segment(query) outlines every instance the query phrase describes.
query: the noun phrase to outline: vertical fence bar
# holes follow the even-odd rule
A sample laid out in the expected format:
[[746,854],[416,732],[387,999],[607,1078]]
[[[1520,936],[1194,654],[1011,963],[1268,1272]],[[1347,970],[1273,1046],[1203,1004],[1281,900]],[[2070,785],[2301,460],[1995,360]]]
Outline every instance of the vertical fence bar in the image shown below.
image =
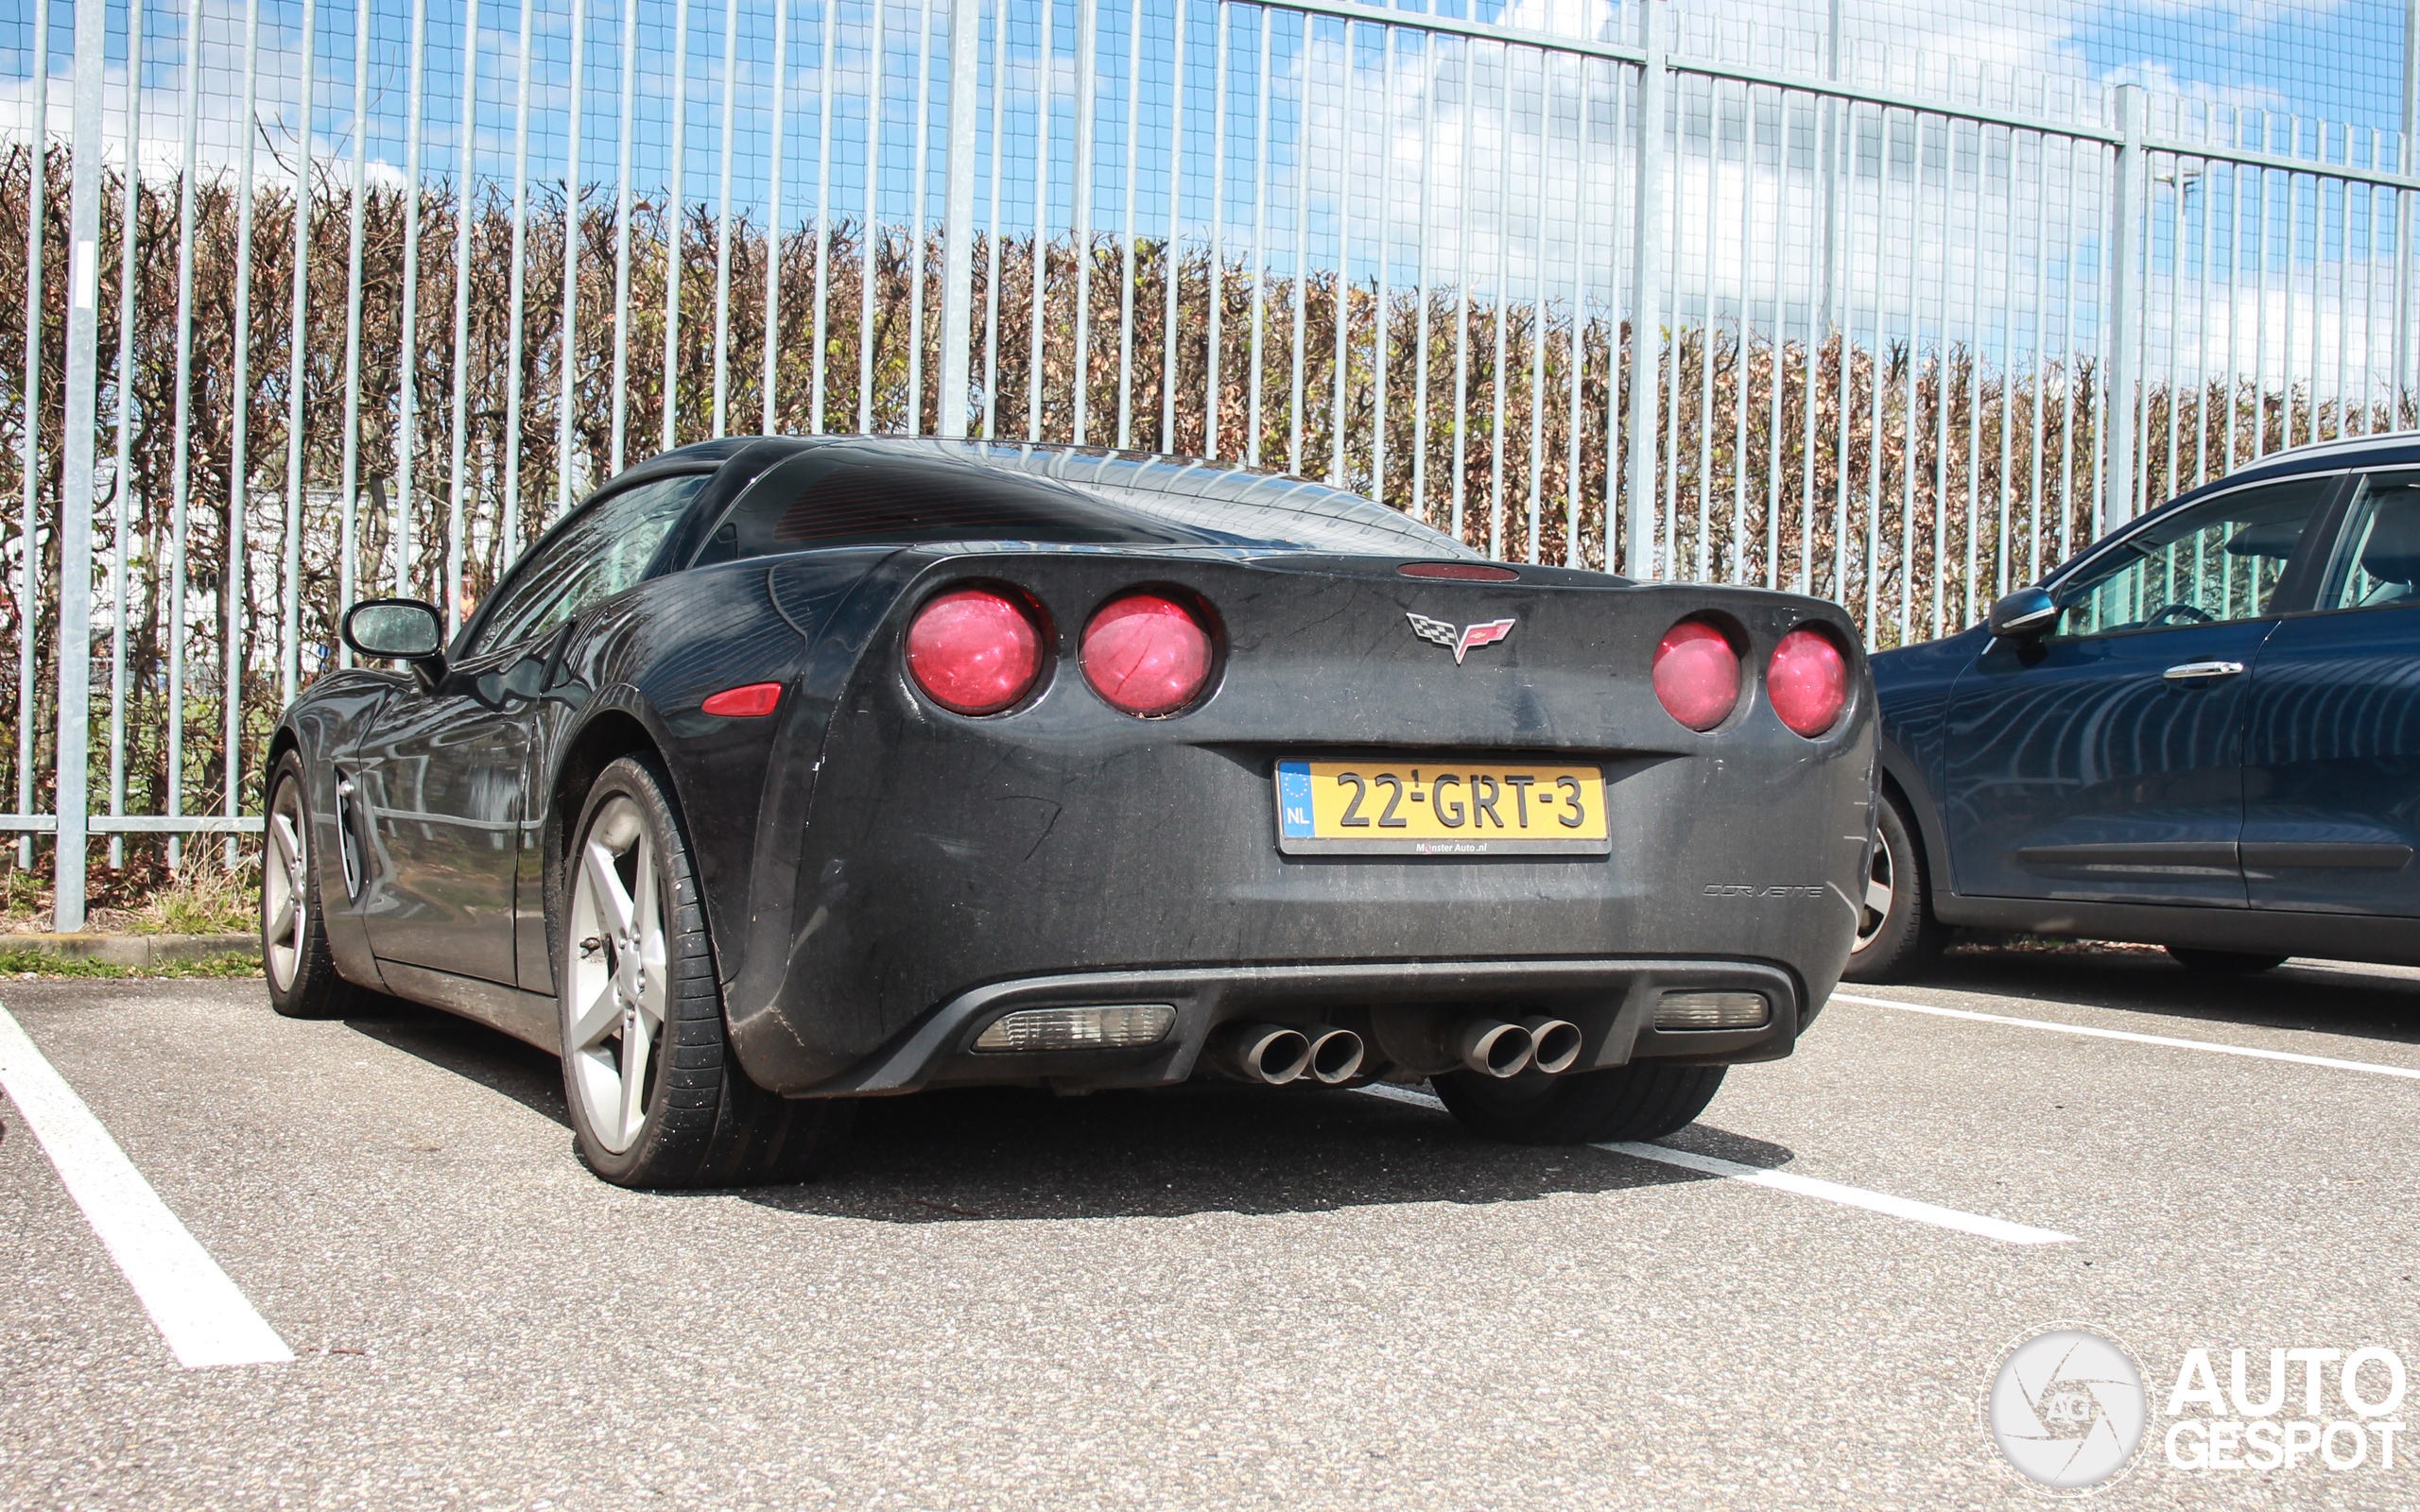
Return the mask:
[[[1394,26],[1379,26],[1377,33],[1377,273],[1370,289],[1370,497],[1387,504],[1387,345],[1394,331],[1387,288],[1392,270],[1386,264],[1394,247]],[[1253,228],[1253,247],[1258,247],[1258,228]]]
[[[191,472],[193,308],[195,273],[194,195],[197,161],[200,63],[199,34],[201,0],[187,0],[184,31],[182,129],[179,176],[177,310],[171,490],[165,795],[164,813],[172,818],[182,815],[185,623],[186,619],[187,532]],[[166,858],[172,870],[182,863],[182,838],[171,833]],[[21,840],[20,865],[27,865],[28,839]],[[20,751],[30,752],[30,745],[21,741]],[[47,9],[37,7],[38,18]]]
[[[1223,3],[1219,7],[1214,40],[1210,211],[1207,231],[1206,286],[1206,356],[1204,375],[1204,420],[1202,455],[1211,459],[1219,456],[1222,343],[1226,132],[1229,109],[1227,96],[1232,9]],[[1082,306],[1080,301],[1077,330],[1082,332]],[[1084,289],[1080,263],[1079,294]],[[1082,441],[1080,407],[1078,443]],[[1080,67],[1079,77],[1089,77]],[[1081,232],[1088,239],[1089,228]]]
[[453,375],[450,422],[449,488],[444,566],[445,611],[449,639],[458,627],[462,612],[463,540],[468,471],[471,247],[475,215],[476,118],[476,45],[481,0],[467,0],[461,71],[462,105],[459,170],[456,195],[456,240],[454,268]]
[[2118,230],[2110,262],[2110,303],[2116,318],[2102,326],[2110,335],[2110,439],[2108,451],[2108,497],[2125,500],[2125,519],[2135,519],[2135,387],[2136,380],[2135,351],[2142,327],[2142,273],[2135,265],[2142,252],[2142,85],[2118,85],[2118,158],[2113,174],[2110,213]]
[[1076,133],[1072,161],[1071,251],[1074,259],[1075,348],[1070,366],[1073,385],[1072,439],[1079,447],[1087,443],[1092,378],[1091,351],[1091,278],[1093,255],[1093,223],[1094,156],[1098,82],[1096,74],[1098,55],[1098,0],[1079,0],[1075,84]]
[[728,422],[733,165],[737,86],[738,0],[726,0],[724,22],[724,50],[720,83],[721,104],[717,166],[716,302],[715,307],[713,404],[710,436],[718,438],[726,434]]
[[777,435],[779,358],[781,344],[781,312],[785,153],[787,133],[788,31],[791,0],[774,0],[775,26],[772,53],[772,93],[769,147],[766,265],[760,384],[760,433]]
[[1653,498],[1657,475],[1658,376],[1661,365],[1659,239],[1663,232],[1662,165],[1667,63],[1664,48],[1666,0],[1643,0],[1641,10],[1644,32],[1634,173],[1629,453],[1624,573],[1634,577],[1657,576],[1651,558],[1654,544]]
[[930,0],[918,0],[917,19],[916,78],[908,167],[909,210],[908,275],[910,314],[908,335],[908,359],[905,430],[910,436],[922,434],[923,367],[929,154],[929,99],[932,15]]
[[[1586,362],[1587,303],[1587,241],[1581,206],[1587,201],[1590,160],[1589,60],[1584,57],[1575,60],[1577,121],[1576,126],[1572,237],[1572,280],[1569,309],[1569,334],[1566,353],[1566,421],[1564,566],[1585,566],[1582,536],[1584,420],[1582,407]],[[1425,293],[1421,310],[1421,329],[1425,337],[1426,313]]]
[[1264,8],[1257,16],[1258,59],[1255,78],[1255,113],[1253,169],[1253,203],[1250,264],[1252,310],[1246,369],[1248,387],[1246,413],[1247,438],[1243,457],[1248,466],[1259,467],[1262,448],[1263,359],[1268,266],[1266,245],[1267,190],[1274,157],[1270,142],[1270,68],[1274,14]]
[[556,510],[558,517],[569,509],[574,492],[574,466],[579,362],[579,278],[583,195],[582,156],[586,0],[572,0],[571,10],[563,214],[562,325],[559,339],[559,421],[556,466]]
[[[1433,89],[1424,88],[1414,92],[1414,108],[1419,112],[1419,180],[1415,246],[1415,296],[1418,310],[1414,343],[1413,423],[1410,497],[1412,516],[1425,524],[1431,522],[1426,464],[1429,432],[1429,382],[1431,344],[1430,197],[1433,178],[1432,146],[1435,104]],[[1417,51],[1423,82],[1434,83],[1439,38],[1433,34],[1420,34]],[[1584,100],[1587,61],[1582,63]]]
[[523,358],[526,306],[527,224],[529,115],[536,86],[530,57],[536,0],[516,0],[521,17],[515,53],[519,85],[514,104],[514,147],[507,308],[507,393],[502,429],[504,480],[502,530],[495,568],[499,576],[513,561],[521,535],[520,513],[524,387]]
[[[34,33],[30,102],[31,141],[26,231],[26,292],[21,476],[22,495],[20,581],[18,716],[16,757],[16,812],[29,816],[35,809],[36,661],[39,554],[34,548],[39,533],[42,339],[45,263],[44,203],[48,174],[47,86],[49,68],[49,3],[39,0],[33,6]],[[21,833],[17,841],[17,866],[31,868],[34,843],[31,831]],[[189,72],[199,68],[198,49],[189,43]],[[186,178],[192,178],[189,149]]]
[[[660,451],[673,450],[678,444],[680,357],[680,329],[686,214],[684,177],[687,142],[690,0],[675,0],[675,40],[671,62],[673,84],[665,215],[666,260]],[[479,0],[468,0],[475,9]]]
[[[1168,226],[1164,252],[1165,275],[1161,377],[1162,420],[1159,450],[1167,454],[1177,451],[1177,395],[1180,372],[1178,325],[1181,300],[1184,134],[1187,76],[1186,70],[1187,0],[1176,0],[1172,8],[1172,48],[1171,104],[1168,163]],[[1307,11],[1304,18],[1306,40],[1311,23]],[[1296,386],[1299,408],[1299,362]]]
[[634,147],[637,0],[620,0],[622,27],[619,59],[620,101],[617,148],[614,334],[611,385],[610,472],[618,473],[625,464],[628,411],[628,370],[633,201],[631,173]]
[[300,679],[301,536],[303,529],[305,369],[312,201],[310,178],[312,125],[316,73],[316,0],[302,0],[300,115],[292,207],[293,225],[289,335],[285,521],[281,548],[282,569],[279,659],[281,707],[293,701]]
[[[1458,135],[1460,146],[1454,214],[1457,227],[1455,261],[1456,314],[1453,466],[1451,470],[1450,528],[1456,541],[1466,541],[1469,359],[1471,302],[1470,246],[1473,117],[1475,111],[1475,65],[1470,39],[1460,39],[1457,43],[1463,116]],[[1300,405],[1300,371],[1298,359],[1296,381],[1298,412]],[[1298,298],[1297,346],[1299,351],[1301,323]]]
[[[98,380],[98,267],[108,14],[100,0],[82,0],[76,8],[76,57],[73,96],[69,226],[71,266],[67,318],[59,533],[60,570],[59,633],[54,930],[76,934],[84,928],[87,843],[93,546]],[[20,762],[31,762],[30,747],[20,749]],[[32,692],[28,684],[20,688],[21,702]],[[24,537],[29,556],[35,538]]]
[[[1527,455],[1526,541],[1527,560],[1540,562],[1546,372],[1545,364],[1547,330],[1546,223],[1548,213],[1548,179],[1542,166],[1531,176],[1536,191],[1532,220],[1534,246],[1530,273],[1530,377],[1527,395],[1530,422]],[[1539,156],[1549,158],[1552,150],[1552,59],[1541,49],[1535,53],[1538,84]],[[1385,244],[1382,235],[1379,283],[1380,352],[1384,343]],[[1384,390],[1383,360],[1378,370],[1380,396]],[[1388,198],[1381,188],[1381,227]]]
[[1134,289],[1136,275],[1135,213],[1139,146],[1140,77],[1142,69],[1143,0],[1131,0],[1127,21],[1126,92],[1123,123],[1123,171],[1120,202],[1120,258],[1122,272],[1120,287],[1117,447],[1122,450],[1132,446],[1133,404]]
[[[245,547],[250,460],[248,451],[251,384],[251,367],[252,239],[254,217],[254,146],[256,143],[260,0],[248,0],[242,114],[244,145],[239,156],[235,291],[233,331],[233,425],[228,473],[228,522],[222,586],[224,634],[221,644],[223,815],[232,818],[240,812],[242,679],[247,615],[244,602],[248,572]],[[232,833],[222,846],[222,862],[232,868],[236,857]]]
[[[112,818],[124,815],[126,784],[126,644],[130,615],[128,605],[128,566],[133,497],[130,471],[133,432],[133,368],[141,145],[141,103],[147,13],[146,0],[129,0],[128,58],[124,99],[126,149],[120,186],[120,248],[115,444],[112,477],[112,544],[110,587],[112,610],[109,723],[109,803]],[[124,866],[124,835],[113,830],[108,841],[109,865],[113,870]]]
[[[1513,49],[1501,43],[1495,49],[1498,83],[1495,168],[1493,188],[1497,213],[1495,239],[1495,255],[1491,290],[1493,347],[1490,373],[1489,557],[1500,559],[1505,554],[1505,430],[1508,403],[1507,381],[1510,263],[1510,237],[1505,212],[1510,200],[1512,175],[1510,134],[1512,104],[1512,75]],[[1340,300],[1338,404],[1340,438],[1343,403],[1342,307]],[[1343,116],[1348,123],[1352,118],[1349,97]]]
[[838,0],[821,0],[820,26],[818,174],[816,209],[817,243],[809,427],[811,435],[824,432],[827,376],[826,341],[831,284],[832,223],[831,176],[834,92],[833,77]]
[[[1348,400],[1351,293],[1352,279],[1350,268],[1352,180],[1351,149],[1355,122],[1354,84],[1357,66],[1354,22],[1348,18],[1343,25],[1340,121],[1340,167],[1337,196],[1337,256],[1334,282],[1335,327],[1329,483],[1338,488],[1348,487]],[[1214,203],[1212,220],[1214,243],[1224,208]],[[1500,527],[1496,543],[1491,546],[1490,556],[1500,556]],[[1218,120],[1224,121],[1224,100],[1218,101]]]
[[986,250],[986,289],[984,308],[984,375],[982,388],[983,438],[989,439],[996,438],[999,318],[1003,303],[1000,284],[1002,261],[1001,211],[1007,94],[1006,63],[1007,56],[1005,0],[994,0],[991,9],[991,83],[989,188],[984,236]]
[[[961,438],[967,435],[970,379],[974,208],[978,141],[979,45],[979,0],[951,0],[949,33],[948,130],[943,219],[944,257],[941,347],[942,358],[936,431],[942,437]],[[1130,266],[1128,301],[1131,310],[1131,231],[1128,237]],[[1124,442],[1124,400],[1121,395],[1121,446]]]
[[[368,198],[367,141],[369,130],[369,45],[374,15],[372,0],[356,0],[354,72],[352,180],[348,210],[345,363],[344,373],[345,401],[339,482],[341,513],[340,520],[337,611],[340,616],[356,597],[361,376],[361,312],[365,276],[364,249]],[[339,665],[351,666],[353,654],[339,640],[337,650]]]
[[[1025,440],[1042,440],[1043,387],[1049,234],[1048,209],[1055,87],[1055,51],[1054,14],[1056,0],[1039,0],[1040,9],[1036,93],[1037,144],[1030,261],[1029,334],[1028,351],[1028,412]],[[1169,320],[1170,342],[1173,347],[1175,328],[1174,307],[1172,295]]]

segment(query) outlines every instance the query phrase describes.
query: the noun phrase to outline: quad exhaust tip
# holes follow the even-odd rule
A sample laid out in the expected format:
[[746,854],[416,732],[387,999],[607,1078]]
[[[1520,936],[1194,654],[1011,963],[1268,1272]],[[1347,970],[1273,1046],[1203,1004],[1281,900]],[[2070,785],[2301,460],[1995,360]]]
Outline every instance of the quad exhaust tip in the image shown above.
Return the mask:
[[1515,1023],[1477,1018],[1461,1021],[1453,1032],[1453,1048],[1465,1069],[1497,1079],[1510,1078],[1530,1070],[1552,1076],[1570,1070],[1582,1054],[1583,1035],[1577,1025],[1567,1021],[1539,1015]]
[[[1314,1066],[1313,1040],[1297,1028],[1267,1023],[1243,1023],[1220,1029],[1212,1062],[1222,1072],[1242,1080],[1274,1086],[1291,1083]],[[1359,1057],[1358,1037],[1351,1037],[1354,1064],[1357,1068]]]
[[1309,1040],[1308,1074],[1322,1085],[1337,1086],[1352,1080],[1360,1071],[1365,1057],[1364,1043],[1360,1036],[1351,1031],[1320,1024],[1305,1031]]
[[1476,1018],[1462,1021],[1453,1032],[1453,1050],[1463,1065],[1472,1072],[1496,1078],[1511,1078],[1530,1067],[1536,1048],[1530,1029],[1519,1024]]
[[1546,1017],[1534,1017],[1523,1020],[1520,1025],[1530,1033],[1532,1042],[1531,1068],[1546,1074],[1559,1074],[1568,1070],[1577,1062],[1582,1048],[1582,1034],[1577,1025],[1567,1021]]
[[1324,1086],[1340,1086],[1358,1076],[1366,1058],[1365,1042],[1357,1033],[1329,1025],[1296,1027],[1270,1023],[1252,1022],[1221,1027],[1209,1054],[1210,1064],[1224,1074],[1248,1082],[1277,1086],[1306,1078]]

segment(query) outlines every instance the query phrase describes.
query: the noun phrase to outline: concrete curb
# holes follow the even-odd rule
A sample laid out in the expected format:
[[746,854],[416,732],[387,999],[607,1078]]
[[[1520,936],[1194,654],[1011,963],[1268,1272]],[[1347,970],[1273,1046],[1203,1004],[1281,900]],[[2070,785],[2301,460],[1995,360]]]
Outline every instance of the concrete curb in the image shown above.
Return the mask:
[[88,933],[0,935],[0,951],[28,949],[61,957],[85,960],[124,968],[152,968],[167,964],[199,961],[237,953],[256,959],[260,953],[259,937],[251,933],[199,935],[108,935]]

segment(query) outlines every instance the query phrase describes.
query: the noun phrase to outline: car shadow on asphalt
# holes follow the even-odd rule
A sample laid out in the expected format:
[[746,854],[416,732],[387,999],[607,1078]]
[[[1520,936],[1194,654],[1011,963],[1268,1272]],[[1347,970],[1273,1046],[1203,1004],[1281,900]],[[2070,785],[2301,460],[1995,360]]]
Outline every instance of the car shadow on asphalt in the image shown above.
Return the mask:
[[[1151,1092],[1106,1092],[1072,1099],[1015,1088],[946,1091],[865,1103],[851,1139],[823,1176],[810,1184],[739,1191],[744,1198],[782,1211],[896,1223],[1176,1217],[1207,1212],[1273,1214],[1429,1202],[1475,1205],[1665,1187],[1718,1178],[1595,1148],[1512,1146],[1474,1138],[1441,1110],[1346,1091],[1189,1087]],[[1670,1140],[1676,1145],[1759,1166],[1787,1165],[1792,1151],[1700,1125]]]
[[[2336,1035],[2402,1044],[2420,1044],[2420,975],[2395,969],[2295,961],[2265,972],[2237,975],[2187,970],[2161,953],[2134,950],[2037,951],[1986,948],[1953,952],[1906,986],[2082,1005],[2115,1011],[2223,1024]],[[1865,995],[1889,995],[1890,987],[1843,984],[1843,990]],[[1993,1010],[2023,1014],[2020,1005]]]
[[[661,1194],[666,1198],[733,1194],[781,1211],[897,1223],[1185,1215],[1200,1212],[1283,1213],[1426,1202],[1476,1205],[1686,1184],[1721,1178],[1591,1147],[1519,1147],[1473,1137],[1443,1110],[1345,1091],[1211,1085],[1065,1097],[1025,1088],[961,1089],[861,1101],[854,1132],[823,1175],[810,1184]],[[343,1022],[350,1030],[494,1091],[569,1129],[558,1059],[503,1033],[439,1010],[393,1000]],[[1698,1123],[1663,1143],[1759,1168],[1781,1168],[1796,1158],[1790,1149]]]
[[374,1009],[341,1021],[353,1031],[495,1091],[570,1129],[559,1059],[553,1056],[485,1025],[439,1010],[390,998],[381,1000]]

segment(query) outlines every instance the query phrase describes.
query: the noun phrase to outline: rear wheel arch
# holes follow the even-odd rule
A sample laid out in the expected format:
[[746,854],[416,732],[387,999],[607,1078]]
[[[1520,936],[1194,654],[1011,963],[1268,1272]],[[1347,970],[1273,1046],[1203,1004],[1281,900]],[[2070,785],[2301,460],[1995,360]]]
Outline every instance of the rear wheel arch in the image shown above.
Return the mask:
[[623,756],[639,755],[649,761],[674,789],[674,803],[680,802],[676,781],[667,771],[659,741],[638,715],[618,707],[600,712],[579,729],[566,745],[548,782],[542,840],[544,903],[549,962],[561,960],[560,928],[565,904],[564,868],[571,829],[578,823],[592,787],[606,768]]
[[1946,890],[1953,874],[1937,808],[1912,761],[1887,738],[1880,743],[1879,755],[1883,773],[1877,795],[1884,800],[1894,802],[1913,827],[1924,853],[1927,874],[1937,890]]

